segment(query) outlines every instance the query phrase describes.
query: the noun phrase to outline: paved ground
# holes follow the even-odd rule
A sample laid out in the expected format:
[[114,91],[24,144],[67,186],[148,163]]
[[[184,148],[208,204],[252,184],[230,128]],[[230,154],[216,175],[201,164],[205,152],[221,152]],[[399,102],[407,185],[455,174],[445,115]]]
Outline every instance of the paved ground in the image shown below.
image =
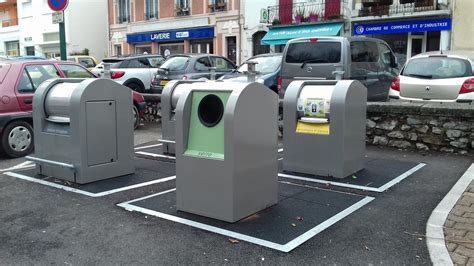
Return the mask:
[[474,182],[472,182],[458,201],[453,209],[450,213],[446,221],[444,230],[445,234],[445,239],[450,256],[455,264],[463,265],[467,264],[470,265],[474,265]]
[[[126,211],[116,206],[118,203],[173,188],[175,183],[171,181],[135,189],[100,198],[91,198],[20,180],[0,174],[0,264],[192,264],[226,263],[239,264],[302,264],[386,264],[390,265],[413,264],[431,264],[424,237],[426,223],[432,211],[473,161],[472,157],[434,153],[424,154],[372,147],[367,147],[368,156],[387,159],[425,162],[426,166],[383,194],[353,191],[360,194],[372,196],[376,199],[358,211],[316,236],[293,251],[287,254],[244,242],[233,244],[225,237],[153,217]],[[158,126],[147,126],[136,131],[136,144],[154,140],[159,136]],[[0,169],[22,162],[22,159],[0,161]]]

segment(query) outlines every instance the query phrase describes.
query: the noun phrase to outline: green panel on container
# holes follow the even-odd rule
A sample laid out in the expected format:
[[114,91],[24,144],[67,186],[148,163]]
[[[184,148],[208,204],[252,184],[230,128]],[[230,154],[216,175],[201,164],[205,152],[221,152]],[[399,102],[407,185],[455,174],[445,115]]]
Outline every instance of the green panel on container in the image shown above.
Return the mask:
[[188,141],[187,148],[184,154],[190,156],[205,158],[220,159],[224,159],[224,116],[218,124],[213,127],[207,127],[202,124],[198,116],[198,108],[199,104],[204,97],[211,94],[216,95],[222,102],[225,110],[228,99],[230,95],[230,92],[192,92],[192,103],[190,121],[190,125],[188,135]]

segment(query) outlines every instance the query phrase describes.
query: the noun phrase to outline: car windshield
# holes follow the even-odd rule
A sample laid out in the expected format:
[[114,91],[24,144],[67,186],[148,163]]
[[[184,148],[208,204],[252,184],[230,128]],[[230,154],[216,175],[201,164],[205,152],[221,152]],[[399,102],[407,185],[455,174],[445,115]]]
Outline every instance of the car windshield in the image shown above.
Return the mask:
[[166,69],[170,71],[177,71],[184,70],[186,67],[188,60],[189,62],[189,57],[179,56],[175,56],[177,57],[172,57],[165,61],[160,67],[161,68]]
[[435,57],[416,58],[409,61],[404,68],[402,72],[402,76],[407,76],[419,78],[432,79],[437,79],[454,78],[472,76],[472,69],[469,62],[466,60],[457,58],[442,56],[437,56]]
[[275,72],[280,67],[282,59],[282,58],[281,54],[277,56],[268,56],[252,58],[242,64],[237,70],[237,71],[242,72],[244,72],[248,70],[248,66],[247,62],[252,61],[257,63],[255,67],[257,72],[259,73],[266,74]]

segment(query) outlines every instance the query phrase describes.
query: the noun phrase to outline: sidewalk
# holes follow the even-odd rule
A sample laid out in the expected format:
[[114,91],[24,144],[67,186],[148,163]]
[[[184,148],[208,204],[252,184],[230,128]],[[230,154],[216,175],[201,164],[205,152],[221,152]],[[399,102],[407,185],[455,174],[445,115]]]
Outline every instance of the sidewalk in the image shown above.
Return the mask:
[[470,184],[449,214],[444,226],[444,230],[446,245],[452,260],[454,264],[461,265],[474,265],[474,181],[470,183]]

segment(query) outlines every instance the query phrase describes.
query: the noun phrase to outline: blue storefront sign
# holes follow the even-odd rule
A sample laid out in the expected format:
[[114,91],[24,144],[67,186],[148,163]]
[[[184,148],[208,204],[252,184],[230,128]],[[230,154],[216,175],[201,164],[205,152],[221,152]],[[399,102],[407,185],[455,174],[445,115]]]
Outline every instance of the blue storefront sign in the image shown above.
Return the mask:
[[127,43],[136,43],[159,42],[163,42],[184,40],[201,39],[207,39],[214,38],[214,27],[205,27],[207,28],[186,29],[170,31],[150,32],[145,33],[141,33],[127,34]]
[[360,24],[354,24],[354,35],[363,35],[386,34],[391,34],[411,32],[418,32],[437,31],[450,30],[452,24],[450,18],[443,18],[441,19],[418,20],[408,21],[402,21],[382,23]]

